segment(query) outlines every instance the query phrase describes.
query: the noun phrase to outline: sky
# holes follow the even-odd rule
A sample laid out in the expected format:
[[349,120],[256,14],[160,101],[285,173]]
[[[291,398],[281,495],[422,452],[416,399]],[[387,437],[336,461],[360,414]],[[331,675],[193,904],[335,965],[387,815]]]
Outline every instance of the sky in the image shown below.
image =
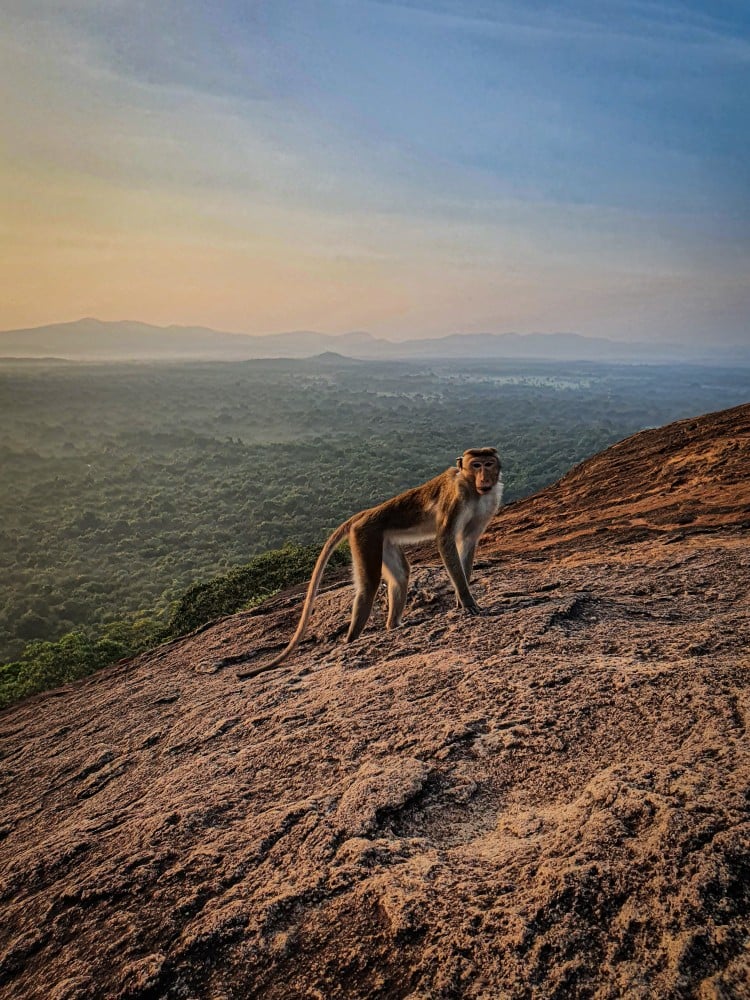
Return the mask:
[[467,332],[572,332],[615,339],[750,344],[750,5],[744,0],[700,2],[577,0],[179,0],[3,0],[0,15],[0,330],[93,316],[255,333],[306,329],[337,333],[360,329],[395,340]]

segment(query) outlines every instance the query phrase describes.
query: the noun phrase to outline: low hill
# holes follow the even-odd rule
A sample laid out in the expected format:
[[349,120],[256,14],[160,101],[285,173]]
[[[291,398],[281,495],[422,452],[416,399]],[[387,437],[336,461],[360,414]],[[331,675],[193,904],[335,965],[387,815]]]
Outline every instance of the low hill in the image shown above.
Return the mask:
[[245,650],[264,657],[284,645],[299,612],[301,588],[64,689],[34,697],[1,713],[2,793],[0,800],[0,991],[4,997],[45,1000],[196,998],[440,1000],[515,998],[738,998],[750,995],[748,916],[750,909],[750,547],[750,405],[638,434],[596,456],[544,491],[502,510],[482,544],[474,589],[487,614],[478,620],[455,612],[446,575],[428,548],[418,554],[404,628],[386,634],[379,614],[357,644],[341,645],[352,596],[347,579],[334,577],[318,600],[310,638],[287,666],[243,683],[225,660]]

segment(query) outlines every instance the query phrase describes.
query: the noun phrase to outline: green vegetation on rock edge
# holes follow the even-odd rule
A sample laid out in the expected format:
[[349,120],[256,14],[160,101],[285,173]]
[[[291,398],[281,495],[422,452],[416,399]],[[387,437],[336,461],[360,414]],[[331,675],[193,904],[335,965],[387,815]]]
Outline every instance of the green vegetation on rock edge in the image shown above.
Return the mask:
[[291,553],[311,545],[310,565],[327,532],[351,514],[439,473],[468,444],[496,444],[503,457],[507,501],[536,492],[585,458],[640,429],[746,401],[750,396],[750,372],[745,370],[508,362],[336,363],[313,360],[230,364],[107,364],[0,363],[0,653],[0,690],[4,701],[83,674],[243,606],[305,576],[309,569],[285,576],[277,549]]
[[[307,579],[310,575],[319,551],[318,546],[288,546],[283,549],[265,553],[226,575],[190,588],[175,605],[167,621],[157,617],[135,616],[100,627],[94,626],[67,634],[55,642],[38,640],[27,643],[20,661],[0,665],[0,709],[21,698],[83,677],[102,667],[194,630],[216,619],[253,606],[277,592]],[[343,546],[332,555],[329,566],[345,565],[348,561],[347,547]]]

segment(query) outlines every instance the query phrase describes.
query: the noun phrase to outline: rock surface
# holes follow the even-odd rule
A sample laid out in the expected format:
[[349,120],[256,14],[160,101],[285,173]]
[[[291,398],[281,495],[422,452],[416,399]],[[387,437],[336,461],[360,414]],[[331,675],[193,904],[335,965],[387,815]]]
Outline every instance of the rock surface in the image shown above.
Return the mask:
[[435,998],[745,998],[750,996],[750,749],[746,732],[750,713],[750,405],[638,434],[585,463],[542,493],[502,510],[481,546],[474,591],[488,613],[478,620],[453,611],[449,583],[428,549],[417,559],[404,628],[386,634],[379,612],[359,642],[341,645],[352,593],[346,578],[334,579],[318,600],[310,640],[284,668],[244,682],[221,659],[245,650],[274,651],[284,644],[297,617],[301,589],[67,688],[31,699],[0,714],[0,992],[3,997],[46,1000],[181,998],[318,998]]

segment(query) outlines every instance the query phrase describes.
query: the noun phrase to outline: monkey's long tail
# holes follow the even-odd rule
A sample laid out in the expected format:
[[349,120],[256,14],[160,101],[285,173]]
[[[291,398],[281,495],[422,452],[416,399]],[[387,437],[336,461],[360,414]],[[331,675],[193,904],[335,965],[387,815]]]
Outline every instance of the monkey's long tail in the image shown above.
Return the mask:
[[310,619],[313,607],[326,566],[336,548],[343,540],[348,533],[354,517],[339,525],[329,537],[325,543],[319,555],[312,573],[300,618],[296,629],[284,650],[266,663],[250,669],[238,672],[238,677],[243,679],[253,677],[279,666],[297,646],[302,639]]

